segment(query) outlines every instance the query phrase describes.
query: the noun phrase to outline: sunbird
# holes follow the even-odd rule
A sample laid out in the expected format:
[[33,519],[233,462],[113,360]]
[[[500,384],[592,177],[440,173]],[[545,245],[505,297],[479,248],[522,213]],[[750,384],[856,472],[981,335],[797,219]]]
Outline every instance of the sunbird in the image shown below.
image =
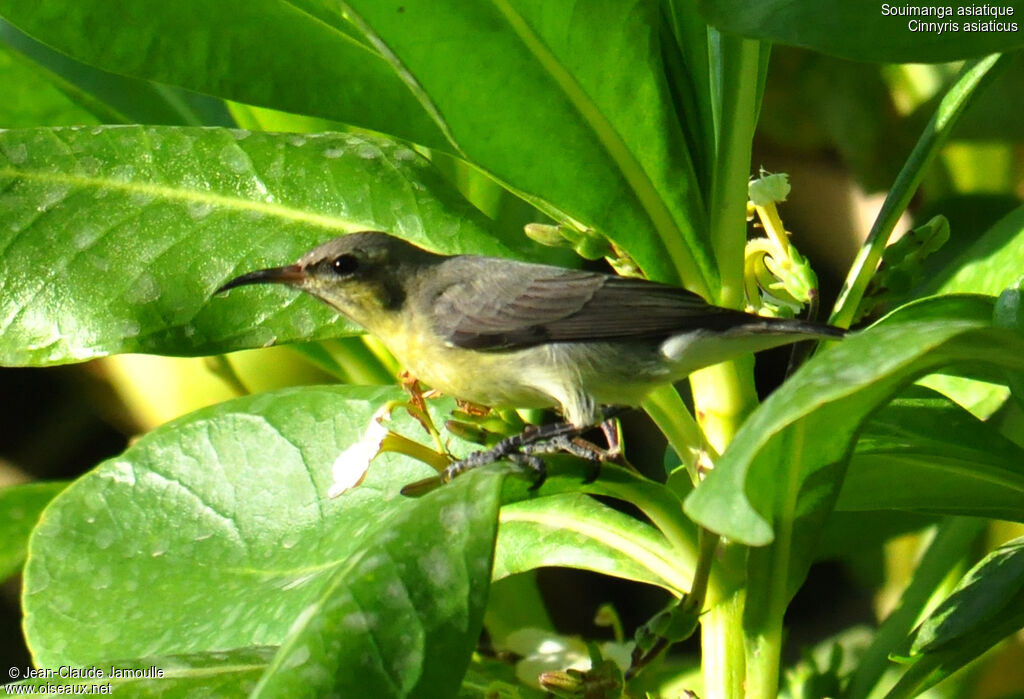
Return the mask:
[[[538,408],[557,407],[577,434],[604,421],[602,406],[636,406],[655,387],[680,380],[696,370],[752,352],[809,339],[837,339],[845,333],[842,329],[806,321],[765,317],[712,305],[686,289],[646,280],[478,255],[442,256],[380,231],[345,234],[309,250],[294,264],[248,272],[225,283],[217,293],[244,285],[274,283],[296,288],[320,299],[378,338],[413,375],[439,391],[470,402],[493,407]],[[507,449],[496,458],[509,457],[537,468],[535,457],[516,459]],[[458,462],[443,481],[472,466]],[[558,435],[564,445],[565,431],[555,431]]]

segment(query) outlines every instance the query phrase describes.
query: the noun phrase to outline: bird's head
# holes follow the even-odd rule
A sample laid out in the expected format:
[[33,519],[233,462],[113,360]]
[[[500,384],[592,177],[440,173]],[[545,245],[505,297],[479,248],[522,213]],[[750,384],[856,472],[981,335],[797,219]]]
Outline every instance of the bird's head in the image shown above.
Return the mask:
[[365,327],[372,327],[374,315],[396,311],[405,301],[409,281],[420,267],[443,258],[416,247],[403,240],[381,232],[360,232],[341,236],[315,247],[303,255],[295,264],[258,270],[238,276],[219,288],[218,293],[244,285],[274,283],[293,287],[315,296]]

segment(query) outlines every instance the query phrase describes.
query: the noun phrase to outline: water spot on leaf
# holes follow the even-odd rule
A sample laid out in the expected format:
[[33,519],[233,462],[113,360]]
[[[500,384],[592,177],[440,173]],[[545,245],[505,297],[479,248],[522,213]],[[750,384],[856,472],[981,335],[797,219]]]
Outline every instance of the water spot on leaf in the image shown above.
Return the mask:
[[97,174],[100,170],[102,166],[102,161],[92,156],[82,156],[77,159],[75,163],[75,171],[77,174],[81,174],[89,176]]
[[373,144],[365,143],[357,148],[356,152],[359,157],[365,159],[374,159],[378,157],[382,154],[379,148]]
[[345,153],[346,149],[339,147],[334,147],[323,150],[324,157],[331,159],[342,157]]
[[108,619],[108,623],[98,625],[96,628],[96,640],[101,646],[105,646],[117,640],[121,635],[123,631],[120,624],[115,623],[112,619]]
[[247,154],[234,144],[230,144],[223,147],[219,153],[219,157],[221,164],[231,171],[240,174],[250,171],[250,162]]
[[194,220],[201,220],[205,218],[214,211],[215,207],[212,203],[204,201],[190,201],[187,206],[188,214]]
[[112,575],[109,568],[105,567],[98,567],[92,574],[92,578],[89,585],[95,590],[101,590],[106,589],[112,584]]
[[396,150],[392,156],[395,161],[403,162],[413,161],[417,160],[417,153],[411,149],[402,147]]
[[71,188],[68,184],[67,186],[51,186],[41,193],[36,209],[39,212],[45,212],[57,205],[68,195]]
[[306,144],[307,140],[304,136],[293,136],[289,138],[289,143],[293,146],[297,147],[301,147]]
[[129,164],[120,164],[111,169],[110,173],[110,177],[115,180],[127,182],[133,180],[136,174],[136,170],[134,166]]
[[304,311],[296,311],[292,319],[292,324],[299,336],[310,336],[316,329],[316,325],[315,321],[309,312]]
[[113,544],[117,537],[115,531],[107,527],[98,528],[94,538],[94,542],[97,547],[102,550],[108,549]]
[[130,303],[138,305],[148,304],[157,300],[161,295],[161,291],[160,287],[150,274],[144,272],[137,278],[135,282],[125,295],[125,299]]
[[155,194],[149,191],[139,190],[135,190],[131,192],[130,200],[130,204],[134,207],[142,208],[150,204],[157,198]]
[[470,524],[473,512],[471,506],[466,503],[456,503],[446,506],[441,509],[439,513],[440,524],[443,529],[450,534],[456,534],[465,531]]
[[353,612],[342,618],[340,623],[341,627],[353,631],[365,631],[374,628],[377,622],[376,615],[366,612]]
[[440,588],[448,587],[454,578],[454,573],[445,551],[435,548],[420,559],[420,567],[425,572],[432,583]]
[[16,143],[8,147],[5,151],[6,156],[10,162],[16,165],[23,164],[28,158],[28,150],[26,144],[22,143]]
[[129,462],[119,461],[112,464],[109,468],[99,472],[100,476],[111,480],[117,483],[129,486],[134,486],[136,482],[134,469]]
[[39,593],[49,586],[51,579],[47,570],[41,566],[35,566],[32,570],[32,574],[26,577],[27,588],[26,593],[30,595]]
[[86,222],[81,228],[74,233],[72,241],[75,249],[81,251],[91,246],[102,234],[103,230],[93,224]]

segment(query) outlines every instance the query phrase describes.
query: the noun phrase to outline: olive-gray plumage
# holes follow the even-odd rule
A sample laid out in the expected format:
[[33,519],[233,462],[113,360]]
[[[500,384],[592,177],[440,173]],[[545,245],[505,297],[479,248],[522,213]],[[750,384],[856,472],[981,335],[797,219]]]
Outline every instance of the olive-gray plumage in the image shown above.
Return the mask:
[[521,407],[559,406],[567,420],[578,426],[596,424],[603,404],[637,405],[655,386],[680,379],[695,370],[751,352],[805,339],[841,337],[841,329],[801,321],[766,318],[712,305],[684,289],[633,278],[471,255],[448,257],[431,253],[385,233],[365,232],[342,236],[310,250],[294,265],[248,273],[225,284],[221,291],[245,284],[272,282],[289,284],[320,298],[378,337],[417,377],[443,392],[477,403]]

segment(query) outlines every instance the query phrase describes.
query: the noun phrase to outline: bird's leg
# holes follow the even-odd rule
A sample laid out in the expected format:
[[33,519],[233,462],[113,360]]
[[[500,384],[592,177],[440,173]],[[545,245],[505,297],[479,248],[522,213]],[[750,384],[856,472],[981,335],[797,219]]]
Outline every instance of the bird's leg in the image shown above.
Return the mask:
[[616,417],[618,410],[614,408],[608,408],[604,411],[605,418],[600,424],[600,428],[607,441],[606,449],[578,435],[590,428],[581,428],[576,435],[557,436],[542,443],[525,445],[523,451],[529,453],[556,453],[562,451],[584,459],[590,464],[590,472],[583,482],[591,483],[599,477],[602,463],[606,461],[624,461]]
[[601,462],[618,458],[621,454],[617,430],[614,424],[614,418],[623,408],[609,407],[603,410],[601,428],[608,440],[608,449],[603,449],[579,437],[592,426],[577,426],[565,421],[536,426],[528,426],[522,433],[505,438],[489,449],[475,452],[443,469],[437,476],[412,483],[404,487],[401,492],[405,495],[417,496],[428,492],[438,486],[449,482],[466,471],[503,460],[510,461],[535,475],[535,480],[530,489],[535,490],[543,484],[547,475],[545,462],[537,455],[565,452],[584,459],[591,465],[591,471],[585,482],[593,482],[599,475]]

